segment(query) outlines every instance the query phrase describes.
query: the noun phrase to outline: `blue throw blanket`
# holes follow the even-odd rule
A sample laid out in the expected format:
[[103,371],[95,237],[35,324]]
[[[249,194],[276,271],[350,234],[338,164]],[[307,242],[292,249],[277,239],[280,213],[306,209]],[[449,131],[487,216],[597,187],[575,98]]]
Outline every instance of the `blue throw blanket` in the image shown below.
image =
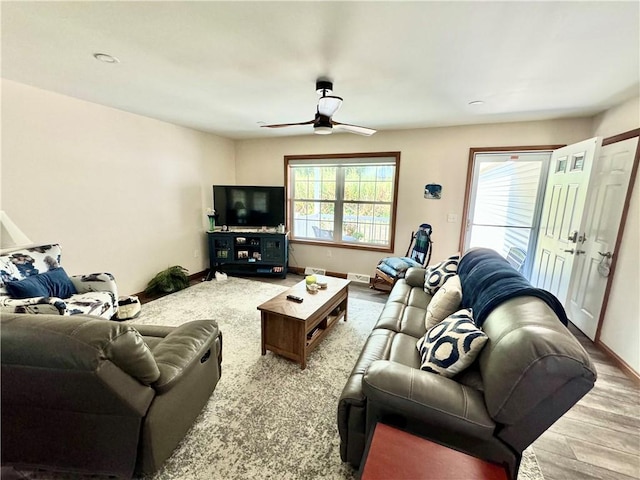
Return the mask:
[[499,254],[493,250],[485,248],[475,248],[468,251],[460,260],[457,271],[460,278],[463,295],[462,302],[462,308],[472,308],[475,322],[480,328],[491,311],[506,300],[521,296],[533,296],[544,300],[554,311],[562,323],[566,326],[568,321],[564,308],[558,299],[548,291],[534,287]]

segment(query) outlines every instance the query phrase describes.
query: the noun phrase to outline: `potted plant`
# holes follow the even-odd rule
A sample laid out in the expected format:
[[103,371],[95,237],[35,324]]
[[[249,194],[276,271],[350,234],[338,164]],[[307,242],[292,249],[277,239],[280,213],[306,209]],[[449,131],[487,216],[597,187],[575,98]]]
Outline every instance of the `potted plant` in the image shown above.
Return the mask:
[[155,275],[149,282],[144,292],[151,295],[158,294],[163,294],[172,293],[183,289],[189,286],[188,270],[181,266],[175,265],[176,266],[171,266]]

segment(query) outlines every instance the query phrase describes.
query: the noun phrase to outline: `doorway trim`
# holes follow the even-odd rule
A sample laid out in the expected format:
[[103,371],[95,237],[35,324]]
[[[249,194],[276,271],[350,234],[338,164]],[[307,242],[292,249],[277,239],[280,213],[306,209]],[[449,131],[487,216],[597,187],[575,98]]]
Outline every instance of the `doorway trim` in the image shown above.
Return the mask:
[[[594,341],[595,345],[605,352],[610,358],[638,384],[640,384],[640,376],[631,367],[600,340],[602,326],[607,309],[609,297],[617,264],[618,255],[614,255],[611,260],[610,271],[605,289],[602,308],[599,316],[597,328]],[[621,245],[627,221],[627,218],[636,177],[640,161],[640,138],[637,145],[624,204],[619,228],[613,252],[619,252]],[[608,145],[640,136],[640,127],[626,132],[603,139],[602,146]]]

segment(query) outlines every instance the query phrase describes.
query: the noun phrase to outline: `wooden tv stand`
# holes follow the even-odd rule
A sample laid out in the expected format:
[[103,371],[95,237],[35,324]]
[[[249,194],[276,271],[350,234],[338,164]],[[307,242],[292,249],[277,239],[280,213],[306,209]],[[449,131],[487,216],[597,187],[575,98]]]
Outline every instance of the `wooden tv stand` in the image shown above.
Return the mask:
[[259,231],[233,232],[214,231],[208,233],[208,244],[210,263],[210,268],[207,280],[212,280],[215,271],[231,274],[244,275],[257,275],[286,277],[288,258],[288,233],[263,232]]

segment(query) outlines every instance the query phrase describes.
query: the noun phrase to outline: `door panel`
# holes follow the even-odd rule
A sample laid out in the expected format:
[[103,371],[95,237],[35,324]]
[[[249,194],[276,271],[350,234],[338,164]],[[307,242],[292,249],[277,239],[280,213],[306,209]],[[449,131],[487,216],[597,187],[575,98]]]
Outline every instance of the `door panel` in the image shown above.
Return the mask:
[[578,248],[578,232],[582,231],[583,215],[593,161],[601,142],[597,137],[576,144],[561,148],[553,152],[542,210],[541,225],[532,275],[532,283],[551,292],[566,306],[576,252]]
[[576,258],[576,274],[571,283],[567,312],[572,322],[590,338],[594,341],[608,278],[608,268],[611,258],[601,254],[616,255],[613,251],[621,220],[623,207],[628,187],[638,141],[636,137],[603,147],[593,173],[590,190],[590,196],[585,216],[583,242],[576,248],[585,252]]

